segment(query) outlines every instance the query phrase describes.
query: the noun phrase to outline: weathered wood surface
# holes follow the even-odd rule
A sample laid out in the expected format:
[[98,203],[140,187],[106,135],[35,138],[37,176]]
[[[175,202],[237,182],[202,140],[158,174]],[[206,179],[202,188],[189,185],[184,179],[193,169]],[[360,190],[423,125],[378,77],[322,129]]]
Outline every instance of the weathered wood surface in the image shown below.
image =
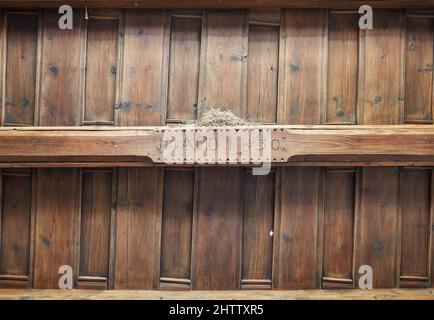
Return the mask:
[[[240,130],[269,132],[271,137],[269,140],[271,152],[270,163],[288,164],[292,161],[300,162],[313,160],[319,163],[336,161],[352,163],[361,161],[380,164],[390,162],[434,163],[434,128],[408,125],[400,126],[293,126],[255,126],[227,128],[230,136],[237,136]],[[54,163],[71,162],[108,163],[115,164],[119,162],[141,162],[145,165],[171,165],[165,161],[164,148],[168,145],[164,134],[183,133],[184,127],[177,129],[166,127],[134,127],[96,128],[41,127],[37,128],[0,128],[0,164],[33,162]],[[200,130],[209,130],[215,137],[218,146],[218,128],[199,128],[191,126],[185,128],[197,134],[198,146],[200,142]],[[254,161],[250,160],[249,163],[243,163],[239,145],[235,164],[252,165]],[[183,152],[183,157],[178,164],[187,164],[188,157]],[[216,164],[220,159],[216,156],[214,161],[209,161],[208,164]],[[183,134],[183,142],[188,143]],[[199,160],[192,164],[200,164]]]
[[132,290],[101,291],[91,290],[23,290],[1,289],[0,294],[0,300],[50,300],[54,299],[65,300],[72,300],[76,299],[87,300],[188,300],[283,300],[392,300],[434,300],[434,291],[431,289],[395,289],[371,290],[341,290],[337,291],[329,290],[297,290],[281,291],[277,290],[273,291],[201,291],[179,292],[171,292]]
[[[111,7],[142,8],[249,8],[292,7],[311,7],[354,8],[362,5],[367,4],[377,7],[395,8],[400,7],[434,7],[432,0],[365,0],[302,0],[181,0],[166,0],[162,1],[156,0],[87,0],[86,3],[89,7],[98,7],[107,8]],[[19,7],[27,7],[42,6],[51,7],[66,4],[83,7],[84,5],[82,0],[27,0],[18,2],[15,0],[1,0],[0,5]]]

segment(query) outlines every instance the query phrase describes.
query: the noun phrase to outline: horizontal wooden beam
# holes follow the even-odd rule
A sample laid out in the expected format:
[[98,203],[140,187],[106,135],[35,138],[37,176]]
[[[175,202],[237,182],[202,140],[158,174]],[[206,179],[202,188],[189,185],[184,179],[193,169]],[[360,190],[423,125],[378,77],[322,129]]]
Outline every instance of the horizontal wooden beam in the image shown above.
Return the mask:
[[434,300],[434,293],[432,289],[384,289],[362,290],[356,289],[334,290],[290,290],[280,291],[276,290],[256,291],[243,290],[237,291],[154,291],[132,290],[49,290],[22,290],[2,289],[0,292],[0,300],[19,300],[23,299],[42,300],[50,300],[54,299],[65,300],[82,299],[91,300],[121,300],[125,299],[162,300],[269,300],[319,300],[323,299],[330,300],[397,300],[401,299],[412,300]]
[[408,125],[394,126],[254,126],[211,128],[189,126],[173,127],[5,127],[0,129],[0,167],[37,167],[60,166],[64,167],[135,166],[253,166],[268,163],[277,166],[299,165],[324,166],[434,166],[434,126]]
[[280,7],[285,8],[335,8],[352,9],[357,8],[362,5],[368,4],[377,8],[434,8],[434,3],[430,0],[328,0],[26,0],[22,1],[10,0],[0,0],[0,6],[7,7],[57,7],[64,4],[69,4],[75,7],[84,7],[85,3],[89,8],[191,8],[276,8]]

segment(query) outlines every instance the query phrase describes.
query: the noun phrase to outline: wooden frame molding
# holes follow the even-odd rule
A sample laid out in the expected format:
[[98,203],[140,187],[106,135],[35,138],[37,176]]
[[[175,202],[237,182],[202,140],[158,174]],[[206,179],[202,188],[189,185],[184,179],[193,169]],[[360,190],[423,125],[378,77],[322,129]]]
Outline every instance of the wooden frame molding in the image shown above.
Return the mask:
[[[192,140],[186,140],[187,132],[193,133],[198,147],[203,141],[203,131],[214,133],[216,138],[215,150],[219,149],[218,133],[223,132],[229,138],[239,139],[240,132],[251,134],[255,131],[259,133],[259,149],[264,149],[263,141],[271,141],[271,156],[262,158],[275,165],[344,166],[434,166],[434,128],[414,125],[380,126],[292,126],[266,125],[256,126],[209,128],[191,126],[177,127],[60,127],[6,127],[0,129],[0,167],[36,167],[59,166],[63,167],[124,166],[194,166],[198,165],[213,166],[219,165],[250,166],[258,165],[252,158],[246,160],[237,150],[235,163],[216,158],[208,163],[198,162],[185,156],[174,163],[167,163],[164,159],[164,149],[169,140],[167,134],[181,135],[184,146]],[[238,140],[238,150],[240,150],[240,140]],[[271,134],[265,139],[265,133]]]

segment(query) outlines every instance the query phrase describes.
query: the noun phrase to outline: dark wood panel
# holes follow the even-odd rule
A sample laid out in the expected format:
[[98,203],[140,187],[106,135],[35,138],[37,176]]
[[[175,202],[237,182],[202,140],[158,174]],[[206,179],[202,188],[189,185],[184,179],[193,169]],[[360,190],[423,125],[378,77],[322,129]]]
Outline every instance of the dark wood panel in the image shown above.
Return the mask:
[[327,72],[327,88],[326,123],[331,124],[356,124],[357,91],[358,79],[358,61],[359,39],[358,15],[354,14],[330,13],[328,23],[328,49]]
[[192,168],[191,170],[165,170],[164,185],[164,194],[162,226],[162,231],[160,285],[160,289],[165,281],[161,278],[167,278],[191,280],[191,257],[192,235],[193,205],[194,172]]
[[[0,224],[1,228],[0,233],[0,275],[23,276],[29,276],[31,227],[31,208],[32,186],[32,180],[30,171],[22,171],[14,172],[3,171],[1,177],[1,203]],[[0,277],[0,287],[5,287],[5,282]],[[24,280],[24,284],[16,283],[20,287],[20,285],[27,286],[27,280]]]
[[190,16],[182,16],[182,12],[174,16],[172,19],[169,79],[169,91],[167,117],[168,120],[176,121],[183,120],[192,120],[196,119],[197,114],[200,56],[202,24],[201,14]]
[[7,20],[6,67],[5,90],[4,106],[3,125],[34,125],[36,99],[36,74],[37,66],[39,17],[38,13],[29,15],[13,14],[7,14]]
[[356,270],[362,265],[370,265],[373,270],[373,288],[391,288],[397,286],[397,277],[396,262],[399,239],[398,225],[399,195],[399,168],[378,168],[362,168],[359,196],[358,229],[359,234],[357,238],[358,246]]
[[99,17],[91,17],[87,22],[86,70],[85,101],[84,119],[85,123],[90,123],[113,124],[114,120],[114,112],[116,103],[117,93],[118,55],[118,41],[119,19],[115,17],[105,16]]
[[195,220],[193,244],[194,250],[193,254],[192,287],[197,290],[234,290],[240,288],[241,238],[241,226],[242,214],[240,210],[240,168],[206,168],[200,170],[197,210]]
[[[428,268],[429,229],[430,213],[431,189],[431,170],[413,169],[403,169],[402,174],[401,222],[402,227],[401,236],[401,259],[400,274],[404,279],[401,278],[400,286],[405,286],[405,276],[411,276],[428,277],[429,273]],[[419,284],[426,287],[426,283],[422,282]]]
[[41,86],[39,124],[48,126],[61,125],[76,125],[80,124],[81,115],[81,97],[82,91],[79,84],[83,74],[81,66],[81,37],[83,30],[82,26],[83,18],[83,13],[81,10],[74,12],[74,26],[73,30],[61,30],[58,26],[59,15],[56,10],[45,10],[44,15],[42,51]]
[[122,99],[119,106],[120,125],[154,125],[164,123],[166,117],[168,61],[169,45],[169,12],[153,10],[128,10],[125,15],[125,37],[124,42],[122,86]]
[[159,184],[161,169],[153,168],[120,168],[119,172],[117,208],[116,215],[116,248],[114,289],[156,289],[159,272],[159,249],[161,218],[161,206],[159,194]]
[[[355,193],[355,171],[351,169],[331,169],[326,170],[325,179],[324,209],[323,244],[323,269],[322,273],[323,279],[323,284],[328,282],[323,278],[353,279],[353,245],[354,241],[353,234],[354,225]],[[352,287],[352,283],[348,283],[349,287]]]
[[82,192],[81,226],[80,255],[80,265],[79,276],[102,277],[108,278],[109,274],[110,231],[111,223],[112,193],[112,171],[108,169],[104,171],[83,171],[82,182],[83,183]]
[[432,122],[433,118],[432,112],[433,80],[433,46],[434,18],[409,17],[406,22],[406,45],[405,56],[406,60],[405,81],[405,94],[404,121],[410,123],[416,121],[421,121]]
[[[274,173],[264,176],[253,176],[250,170],[245,173],[244,180],[243,203],[243,229],[242,258],[242,268],[241,281],[242,289],[251,289],[258,288],[271,289],[273,245],[274,219]],[[263,283],[257,282],[262,279]]]
[[320,198],[320,169],[316,168],[282,168],[281,189],[278,224],[276,227],[276,241],[279,249],[274,253],[275,260],[274,273],[274,288],[283,290],[288,289],[311,289],[320,287],[317,275],[318,251],[318,230]]
[[58,281],[60,277],[59,268],[63,265],[75,266],[76,247],[75,249],[76,237],[75,232],[77,220],[77,215],[79,203],[78,184],[78,169],[38,169],[36,172],[35,225],[34,288],[52,289],[59,288]]

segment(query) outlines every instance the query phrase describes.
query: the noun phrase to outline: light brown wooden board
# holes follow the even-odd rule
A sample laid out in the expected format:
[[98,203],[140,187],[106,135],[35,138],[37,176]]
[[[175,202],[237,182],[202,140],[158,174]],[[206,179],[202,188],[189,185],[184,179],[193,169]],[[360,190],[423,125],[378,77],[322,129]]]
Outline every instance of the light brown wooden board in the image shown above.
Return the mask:
[[[356,272],[361,265],[368,265],[372,267],[373,271],[373,284],[374,288],[392,288],[397,285],[396,268],[397,253],[399,242],[398,224],[399,204],[399,169],[395,168],[363,168],[360,179],[358,215],[358,229],[359,237],[357,238],[358,246],[358,254],[356,258]],[[357,273],[357,279],[360,277]]]
[[100,277],[108,278],[109,274],[110,231],[111,223],[112,193],[112,170],[106,169],[105,171],[99,170],[85,170],[82,174],[82,193],[80,241],[80,267],[79,276]]
[[39,169],[36,173],[35,226],[35,236],[34,279],[33,288],[59,288],[58,283],[60,277],[59,268],[64,265],[74,266],[74,259],[76,251],[76,237],[75,232],[77,220],[77,213],[79,197],[78,190],[79,177],[77,169]]
[[[164,185],[163,209],[161,242],[161,259],[160,288],[165,285],[164,282],[172,282],[176,285],[181,283],[175,280],[191,280],[191,254],[192,236],[194,177],[194,172],[192,168],[187,170],[165,170]],[[172,280],[163,280],[163,278]]]
[[325,122],[328,124],[356,124],[357,90],[358,68],[359,33],[358,24],[358,15],[352,13],[346,14],[338,13],[330,13],[328,19],[328,49],[327,72],[327,93],[326,116]]
[[240,210],[240,186],[241,172],[239,168],[208,168],[200,170],[197,209],[195,213],[195,219],[193,233],[193,254],[192,287],[196,290],[234,290],[240,288],[241,240],[241,228],[242,214]]
[[36,100],[36,81],[38,39],[39,16],[36,11],[34,14],[28,15],[12,14],[7,14],[7,16],[6,69],[5,97],[4,104],[5,108],[3,112],[3,125],[33,125],[34,123]]
[[246,100],[245,95],[245,84],[247,61],[247,40],[246,36],[247,28],[247,21],[245,11],[208,11],[205,18],[205,27],[203,31],[202,52],[201,60],[203,64],[201,67],[199,94],[199,116],[207,106],[218,107],[229,107],[236,115],[244,117]]
[[285,48],[284,55],[284,76],[285,80],[283,90],[283,106],[281,106],[280,123],[289,124],[321,124],[322,97],[321,88],[322,79],[323,47],[325,23],[326,15],[324,10],[293,9],[295,10],[286,10],[284,16],[284,31],[285,37],[282,44]]
[[404,119],[406,123],[422,121],[432,123],[433,118],[432,111],[433,61],[434,63],[433,54],[433,36],[434,18],[412,17],[408,17],[406,21],[406,43],[405,52],[406,56],[405,83],[405,94]]
[[161,170],[153,168],[140,168],[136,169],[120,168],[119,173],[116,221],[116,248],[114,289],[156,289],[157,281],[159,272],[157,256],[159,252],[159,227],[161,223],[161,204],[158,203],[159,199],[157,186],[160,178]]
[[17,286],[22,286],[27,287],[30,268],[31,212],[32,179],[30,170],[19,171],[3,171],[1,174],[2,189],[0,223],[1,228],[0,233],[0,287],[5,287],[7,284],[7,280],[1,278],[1,276],[12,276],[8,279],[18,281]]
[[243,202],[242,259],[242,266],[241,283],[242,289],[253,289],[258,288],[267,289],[271,289],[272,279],[272,268],[274,221],[274,173],[264,176],[253,176],[250,170],[244,172],[244,184],[242,196]]
[[[348,169],[327,169],[325,175],[323,242],[324,247],[323,252],[323,269],[322,273],[324,286],[328,287],[327,281],[323,277],[349,280],[353,280],[353,247],[355,194],[355,170],[350,168]],[[349,288],[353,284],[349,283]]]
[[39,119],[39,124],[48,126],[61,125],[69,126],[80,124],[81,115],[81,99],[82,91],[80,85],[80,79],[82,78],[81,65],[81,38],[83,30],[82,26],[83,18],[83,11],[77,11],[74,15],[74,26],[73,30],[61,30],[58,26],[58,15],[57,10],[44,10],[44,17],[42,51],[41,84],[41,89]]
[[277,212],[278,218],[276,227],[278,247],[275,252],[274,281],[274,287],[277,289],[293,289],[297,288],[310,289],[317,288],[319,284],[317,277],[317,251],[318,229],[320,198],[320,169],[316,168],[282,168],[280,204],[279,204],[280,212]]
[[116,97],[118,66],[118,45],[119,19],[114,17],[110,19],[104,16],[101,18],[91,18],[87,21],[86,50],[86,72],[84,121],[87,123],[94,123],[113,124],[115,107],[117,102]]
[[[405,276],[412,276],[429,278],[428,263],[429,236],[431,189],[431,169],[404,169],[401,173],[402,177],[401,206],[401,215],[402,222],[400,258],[400,275],[405,277],[400,280],[400,287],[406,286]],[[427,287],[427,281],[420,281],[418,287]]]
[[150,11],[128,10],[125,14],[125,32],[123,60],[124,61],[122,75],[122,98],[119,107],[120,125],[130,126],[135,125],[154,125],[162,123],[165,119],[167,91],[167,70],[169,18],[169,12],[161,10],[157,11]]
[[182,12],[172,17],[171,28],[170,58],[169,81],[169,91],[168,102],[167,119],[172,121],[187,120],[196,120],[197,112],[199,76],[201,41],[202,20],[202,16],[201,12],[193,16],[183,16]]

